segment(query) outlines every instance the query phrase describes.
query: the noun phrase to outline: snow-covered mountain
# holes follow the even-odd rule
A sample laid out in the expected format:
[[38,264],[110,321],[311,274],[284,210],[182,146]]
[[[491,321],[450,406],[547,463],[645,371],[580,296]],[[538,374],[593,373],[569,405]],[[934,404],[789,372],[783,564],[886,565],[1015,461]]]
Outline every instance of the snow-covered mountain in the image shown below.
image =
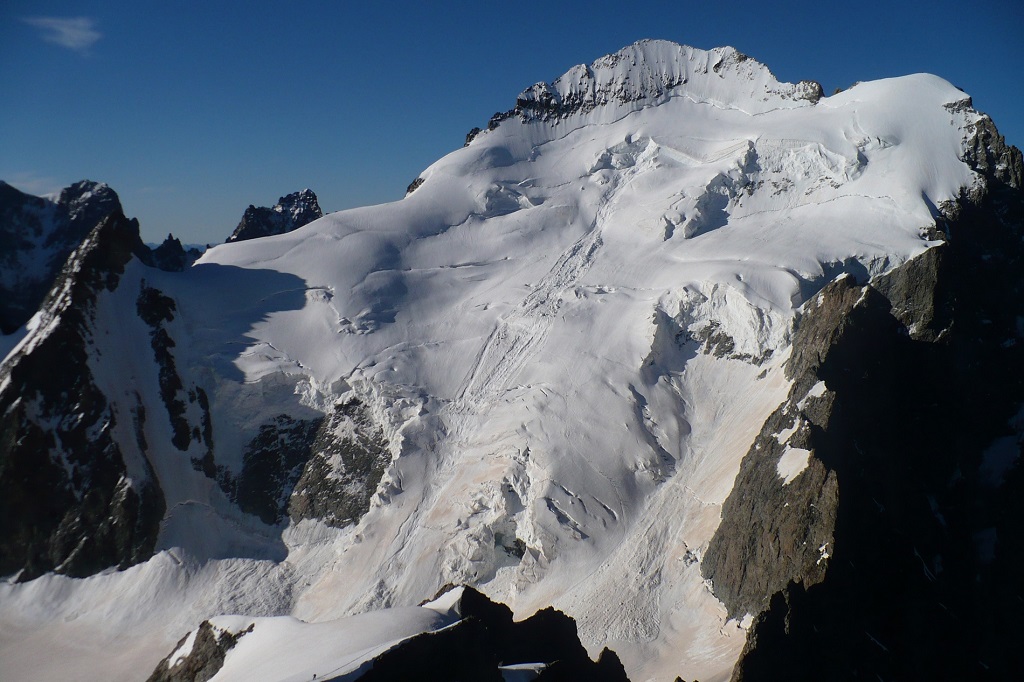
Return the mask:
[[[1018,594],[1022,419],[1021,158],[962,92],[938,77],[923,74],[864,83],[826,98],[814,83],[780,84],[765,66],[729,48],[704,50],[646,40],[529,89],[462,147],[427,168],[401,202],[334,213],[287,234],[216,246],[183,273],[153,270],[122,247],[127,222],[116,214],[88,237],[0,370],[0,501],[5,583],[0,585],[0,676],[23,679],[77,676],[130,680],[158,665],[221,670],[213,679],[252,678],[270,652],[299,666],[280,675],[352,676],[387,644],[451,622],[414,608],[448,585],[471,585],[525,617],[550,604],[573,617],[591,657],[610,646],[632,679],[755,679],[818,673],[830,676],[1012,670],[1009,595]],[[362,628],[374,618],[365,642],[310,661],[296,644]],[[221,653],[212,669],[188,656],[200,640]]]

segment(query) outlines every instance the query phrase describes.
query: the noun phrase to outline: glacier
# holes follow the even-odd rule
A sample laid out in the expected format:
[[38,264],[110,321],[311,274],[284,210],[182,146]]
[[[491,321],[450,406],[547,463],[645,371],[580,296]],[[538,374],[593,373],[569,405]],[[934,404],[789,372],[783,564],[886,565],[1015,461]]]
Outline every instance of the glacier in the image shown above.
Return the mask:
[[[748,449],[794,385],[785,370],[799,317],[838,276],[863,285],[941,244],[945,210],[982,181],[963,156],[980,121],[966,94],[937,76],[921,74],[862,83],[826,98],[814,83],[780,84],[765,66],[729,47],[703,51],[662,41],[643,41],[520,93],[515,107],[423,173],[402,201],[330,214],[290,233],[215,246],[183,273],[157,271],[131,259],[116,287],[96,300],[88,367],[112,407],[119,441],[134,442],[132,410],[145,405],[144,437],[126,476],[157,481],[166,503],[152,558],[125,569],[75,579],[50,572],[29,582],[0,582],[0,677],[43,680],[66,674],[129,680],[153,666],[202,620],[224,616],[290,619],[262,627],[261,647],[274,647],[270,632],[284,632],[281,655],[294,648],[296,623],[341,623],[369,612],[415,607],[447,585],[470,584],[524,616],[550,604],[574,617],[591,655],[608,646],[619,654],[631,679],[727,679],[743,649],[752,618],[729,613],[699,568]],[[278,414],[297,421],[326,419],[344,404],[360,406],[359,418],[338,421],[339,443],[367,423],[386,445],[386,460],[362,515],[345,523],[287,516],[270,523],[241,508],[217,479],[242,476],[247,444]],[[180,418],[190,428],[208,420],[213,435],[177,448],[151,340],[158,329],[138,314],[140,291],[152,288],[174,303],[174,312],[157,324],[174,340],[169,350],[184,395],[201,390],[207,405],[183,397]],[[802,475],[811,452],[793,446],[777,474],[788,484]],[[49,327],[40,313],[4,363],[37,347]],[[247,674],[241,645],[219,679]],[[201,470],[209,456],[218,474]]]

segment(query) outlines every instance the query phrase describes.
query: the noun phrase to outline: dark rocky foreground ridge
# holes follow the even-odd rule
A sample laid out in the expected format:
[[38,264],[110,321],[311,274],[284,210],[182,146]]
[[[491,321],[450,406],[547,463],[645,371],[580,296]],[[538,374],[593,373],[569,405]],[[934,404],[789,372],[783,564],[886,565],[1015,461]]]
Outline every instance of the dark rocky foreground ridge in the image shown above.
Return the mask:
[[[459,599],[458,610],[461,619],[447,628],[410,637],[366,662],[356,671],[337,677],[326,675],[323,680],[359,679],[365,682],[388,682],[413,679],[438,682],[504,680],[500,667],[524,663],[543,664],[540,675],[530,678],[543,682],[590,680],[594,682],[627,682],[626,674],[616,654],[606,647],[595,661],[590,659],[577,634],[575,620],[560,611],[548,607],[517,623],[507,606],[492,601],[474,589],[466,587]],[[253,627],[233,633],[222,630],[205,620],[199,627],[190,653],[170,665],[172,654],[161,660],[147,682],[205,682],[220,670],[228,653]],[[184,637],[175,647],[175,651],[185,643]]]
[[[705,556],[701,569],[733,616],[756,615],[733,680],[818,679],[1014,679],[1024,673],[1014,618],[1024,600],[1024,541],[1024,473],[1019,455],[1024,436],[1024,213],[1020,150],[1006,146],[987,118],[978,124],[966,161],[985,178],[985,186],[944,207],[936,223],[949,240],[886,275],[862,284],[847,276],[828,285],[806,307],[797,329],[787,373],[794,381],[788,400],[769,419],[741,466],[733,491],[723,507],[723,520]],[[809,466],[787,485],[775,471],[786,446],[811,450]],[[774,436],[795,425],[797,429],[784,444]],[[827,390],[808,394],[820,380]]]

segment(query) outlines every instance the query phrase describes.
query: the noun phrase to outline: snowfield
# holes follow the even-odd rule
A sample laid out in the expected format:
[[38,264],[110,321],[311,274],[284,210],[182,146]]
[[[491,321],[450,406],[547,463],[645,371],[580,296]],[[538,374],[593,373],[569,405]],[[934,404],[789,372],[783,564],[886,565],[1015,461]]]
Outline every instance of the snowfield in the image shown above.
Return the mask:
[[[204,618],[234,630],[255,622],[215,679],[303,679],[306,672],[353,669],[385,643],[443,625],[447,616],[415,606],[447,584],[472,584],[524,617],[549,603],[573,616],[592,656],[608,645],[620,655],[631,679],[727,679],[747,634],[705,585],[699,565],[745,452],[790,387],[783,373],[795,317],[823,285],[845,272],[863,281],[923,253],[940,208],[976,180],[961,158],[968,127],[980,115],[956,104],[967,96],[938,76],[916,75],[861,84],[817,102],[810,84],[779,84],[764,66],[727,48],[704,51],[663,42],[642,42],[522,94],[520,102],[548,102],[547,114],[507,118],[423,171],[423,184],[400,202],[333,213],[293,233],[214,247],[184,274],[155,271],[133,261],[118,289],[101,299],[97,325],[113,331],[97,340],[92,368],[103,389],[128,404],[160,404],[151,350],[131,340],[147,330],[133,310],[142,281],[176,300],[174,360],[181,374],[210,394],[217,463],[237,471],[245,439],[274,415],[318,416],[342,399],[359,398],[385,433],[393,458],[364,518],[340,530],[309,520],[275,529],[240,511],[172,445],[168,420],[152,417],[145,425],[151,463],[168,500],[156,556],[142,565],[81,580],[49,575],[26,584],[0,584],[0,677],[140,679]],[[806,466],[809,452],[792,449],[778,473],[788,483]],[[278,655],[301,648],[306,667]],[[337,651],[319,643],[344,638]]]

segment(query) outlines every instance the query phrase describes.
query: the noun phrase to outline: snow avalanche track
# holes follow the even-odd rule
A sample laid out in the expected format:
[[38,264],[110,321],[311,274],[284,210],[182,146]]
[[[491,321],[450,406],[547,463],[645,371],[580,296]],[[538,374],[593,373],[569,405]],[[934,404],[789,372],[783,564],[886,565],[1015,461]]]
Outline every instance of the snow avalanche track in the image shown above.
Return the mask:
[[[424,184],[400,202],[331,214],[290,234],[217,246],[187,273],[145,273],[148,281],[178,302],[176,362],[210,395],[219,464],[238,467],[244,434],[274,414],[318,415],[345,398],[358,397],[385,432],[393,457],[366,516],[341,530],[307,520],[276,530],[234,510],[219,491],[187,467],[156,467],[168,499],[158,556],[127,571],[76,581],[51,575],[27,585],[0,585],[0,616],[35,638],[103,651],[102,638],[135,638],[110,676],[151,667],[202,619],[229,613],[326,621],[382,608],[415,606],[447,583],[470,583],[525,616],[550,603],[575,617],[592,655],[607,645],[618,651],[632,679],[727,679],[746,635],[704,584],[699,565],[743,457],[768,415],[784,400],[790,385],[783,374],[795,314],[824,284],[846,271],[863,281],[924,252],[936,209],[975,181],[960,156],[973,111],[944,106],[966,98],[946,81],[925,74],[862,84],[816,103],[804,97],[805,85],[779,84],[763,66],[726,48],[708,52],[650,41],[571,72],[548,87],[565,105],[559,114],[527,121],[513,115],[423,171]],[[149,608],[105,610],[104,634],[92,642],[88,604],[137,590]],[[197,523],[219,528],[217,537],[198,538]],[[45,582],[50,590],[44,608],[33,602]],[[14,640],[0,635],[0,652]]]

